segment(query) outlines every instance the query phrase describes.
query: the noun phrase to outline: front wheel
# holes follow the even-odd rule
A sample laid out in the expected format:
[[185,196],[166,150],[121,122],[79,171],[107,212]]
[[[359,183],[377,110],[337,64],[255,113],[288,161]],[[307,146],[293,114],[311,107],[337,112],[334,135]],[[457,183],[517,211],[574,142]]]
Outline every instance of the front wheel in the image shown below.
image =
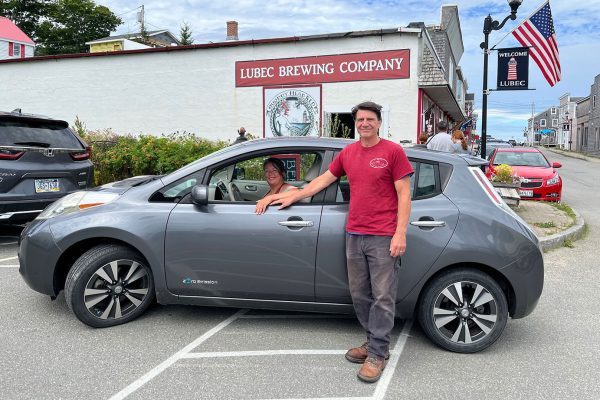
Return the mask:
[[99,328],[113,326],[125,323],[138,317],[147,309],[154,299],[155,293],[152,273],[146,262],[140,254],[127,247],[113,244],[108,244],[95,247],[87,251],[75,262],[68,275],[65,285],[65,298],[68,306],[80,321],[90,326]]
[[447,350],[463,353],[472,353],[480,351],[490,346],[500,337],[505,327],[508,317],[508,308],[506,296],[496,281],[488,275],[480,271],[468,269],[459,269],[444,273],[432,280],[425,288],[418,307],[418,318],[421,326],[425,333],[434,343]]

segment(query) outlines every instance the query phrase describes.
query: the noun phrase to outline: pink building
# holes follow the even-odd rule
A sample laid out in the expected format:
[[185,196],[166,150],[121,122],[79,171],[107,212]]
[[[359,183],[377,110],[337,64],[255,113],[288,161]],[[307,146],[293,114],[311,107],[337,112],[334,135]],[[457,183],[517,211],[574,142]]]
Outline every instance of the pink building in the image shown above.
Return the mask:
[[7,59],[31,57],[34,55],[35,43],[9,19],[5,17],[0,17],[0,60]]

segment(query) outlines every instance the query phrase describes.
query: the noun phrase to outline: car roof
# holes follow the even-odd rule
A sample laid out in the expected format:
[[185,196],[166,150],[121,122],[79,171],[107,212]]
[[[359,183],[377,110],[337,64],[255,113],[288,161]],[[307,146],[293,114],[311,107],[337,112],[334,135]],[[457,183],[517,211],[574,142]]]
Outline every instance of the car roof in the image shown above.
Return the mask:
[[513,147],[511,148],[505,147],[503,148],[498,148],[497,151],[500,152],[528,152],[535,153],[535,152],[539,153],[540,151],[537,149],[529,147]]
[[69,126],[68,122],[61,120],[51,118],[46,116],[35,114],[22,113],[20,109],[18,109],[11,112],[0,111],[0,120],[24,121],[25,122],[48,122],[65,127],[65,128]]

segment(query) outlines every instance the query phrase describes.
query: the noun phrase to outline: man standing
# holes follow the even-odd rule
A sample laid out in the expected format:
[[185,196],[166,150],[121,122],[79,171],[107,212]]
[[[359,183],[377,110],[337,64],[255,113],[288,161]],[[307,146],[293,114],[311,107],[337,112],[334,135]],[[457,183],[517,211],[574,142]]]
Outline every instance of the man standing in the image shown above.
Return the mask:
[[233,145],[244,142],[248,140],[245,135],[246,135],[246,131],[244,127],[241,127],[238,131],[239,136],[236,139],[232,144]]
[[446,152],[454,153],[455,151],[451,137],[447,132],[447,122],[442,120],[438,124],[438,133],[436,134],[428,141],[427,146],[428,149]]
[[367,340],[362,346],[349,349],[345,356],[348,361],[362,364],[357,377],[366,382],[376,382],[380,377],[389,356],[390,333],[393,329],[400,257],[406,250],[406,232],[410,210],[410,177],[413,173],[413,169],[404,151],[399,145],[377,136],[381,123],[381,106],[372,102],[365,102],[353,107],[352,114],[361,140],[345,147],[333,161],[328,170],[309,184],[304,189],[283,194],[272,203],[281,204],[280,209],[287,207],[299,200],[316,194],[344,175],[348,176],[351,197],[346,228],[346,253],[349,285],[354,306],[358,320],[366,332]]

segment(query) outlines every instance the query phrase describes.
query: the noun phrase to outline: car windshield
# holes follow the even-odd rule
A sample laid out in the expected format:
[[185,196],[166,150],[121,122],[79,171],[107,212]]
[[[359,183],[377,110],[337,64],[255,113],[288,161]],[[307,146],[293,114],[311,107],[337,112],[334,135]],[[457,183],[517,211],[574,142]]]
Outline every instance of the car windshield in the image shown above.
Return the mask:
[[10,121],[0,121],[0,146],[24,146],[54,148],[83,148],[81,144],[70,130],[61,125],[48,122],[32,122]]
[[548,167],[550,166],[548,162],[542,154],[538,152],[497,152],[497,153],[493,161],[493,165],[507,164],[511,166],[520,166],[543,167]]

